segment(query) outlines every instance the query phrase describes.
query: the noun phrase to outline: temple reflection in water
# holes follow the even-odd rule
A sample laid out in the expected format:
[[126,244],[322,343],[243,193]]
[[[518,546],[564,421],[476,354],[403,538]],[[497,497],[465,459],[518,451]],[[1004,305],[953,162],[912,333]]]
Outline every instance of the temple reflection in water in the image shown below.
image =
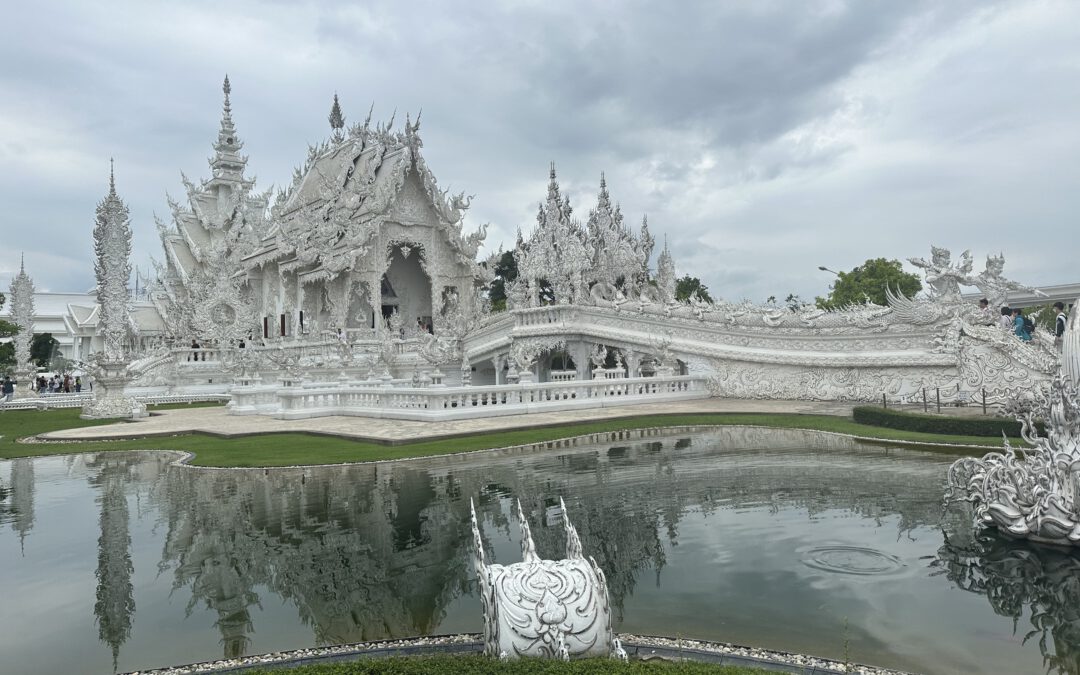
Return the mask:
[[[850,616],[857,659],[916,671],[978,671],[961,653],[904,653],[903,643],[929,639],[911,616],[912,635],[898,637],[876,625],[875,608],[898,593],[951,609],[959,605],[937,578],[992,598],[964,621],[995,621],[995,613],[1016,619],[1031,610],[1044,647],[1031,656],[1065,672],[1074,672],[1080,636],[1075,630],[1075,562],[1018,546],[1004,550],[977,539],[957,547],[965,533],[951,514],[943,547],[941,496],[947,457],[861,444],[838,436],[771,429],[723,428],[706,430],[622,432],[531,448],[396,463],[271,470],[211,470],[171,465],[175,457],[164,453],[103,453],[7,462],[6,497],[0,501],[0,544],[26,549],[25,578],[51,568],[46,542],[57,537],[54,551],[76,547],[82,521],[96,532],[85,542],[96,549],[85,614],[114,669],[132,669],[296,647],[478,629],[481,619],[472,576],[468,500],[475,497],[489,560],[506,563],[520,559],[514,499],[522,499],[541,556],[557,556],[565,545],[557,497],[563,496],[586,550],[607,574],[618,629],[683,634],[838,656],[844,647],[836,637],[840,618]],[[883,559],[896,563],[871,585],[857,579]],[[76,513],[53,513],[77,489],[88,491]],[[177,655],[162,655],[154,630],[169,630]],[[991,663],[1008,663],[1012,642],[990,646]],[[786,598],[782,620],[770,609],[777,598]],[[24,607],[28,620],[48,620],[44,603],[41,616]],[[33,672],[33,654],[19,662]],[[7,654],[20,645],[0,643]],[[818,544],[836,544],[822,554]]]

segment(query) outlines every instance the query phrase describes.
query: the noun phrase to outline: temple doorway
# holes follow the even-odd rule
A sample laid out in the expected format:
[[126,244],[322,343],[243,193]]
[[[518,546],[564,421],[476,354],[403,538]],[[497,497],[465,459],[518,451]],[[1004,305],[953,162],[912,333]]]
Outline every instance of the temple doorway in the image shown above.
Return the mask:
[[393,249],[389,266],[382,279],[381,288],[382,317],[389,318],[395,310],[400,314],[403,324],[407,328],[419,326],[421,321],[425,327],[431,324],[432,309],[431,280],[420,264],[421,251],[415,247],[397,245]]

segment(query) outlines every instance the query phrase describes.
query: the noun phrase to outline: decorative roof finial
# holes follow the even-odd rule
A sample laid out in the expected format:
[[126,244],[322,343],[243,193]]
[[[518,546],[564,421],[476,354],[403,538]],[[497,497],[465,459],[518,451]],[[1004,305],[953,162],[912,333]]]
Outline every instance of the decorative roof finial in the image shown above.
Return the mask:
[[601,174],[600,184],[601,190],[606,190],[606,181],[605,172],[602,171]]
[[335,91],[332,107],[328,119],[331,127],[335,134],[336,135],[340,135],[341,131],[344,127],[345,119],[341,109],[337,93]]
[[230,116],[231,112],[230,99],[231,87],[228,75],[226,74],[223,82],[224,104],[224,111],[226,116]]
[[110,177],[109,179],[110,195],[116,195],[115,183],[114,164],[114,159],[110,157]]
[[370,105],[369,111],[366,118],[363,124],[363,129],[367,130],[369,128],[372,117],[374,105],[374,101]]
[[20,274],[25,273],[25,266],[24,261],[25,253],[21,251],[20,258]]
[[551,161],[550,168],[550,172],[549,177],[551,180],[555,180],[556,176],[555,165],[554,161]]

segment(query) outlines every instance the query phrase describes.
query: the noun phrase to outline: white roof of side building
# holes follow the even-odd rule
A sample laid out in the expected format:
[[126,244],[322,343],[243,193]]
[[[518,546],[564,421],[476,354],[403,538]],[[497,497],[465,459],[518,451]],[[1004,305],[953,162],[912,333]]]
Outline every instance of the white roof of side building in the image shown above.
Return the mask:
[[[1059,301],[1063,302],[1066,306],[1073,304],[1080,296],[1080,283],[1066,284],[1036,287],[1045,293],[1046,297],[1040,296],[1027,292],[1009,292],[1009,307],[1021,308],[1049,304]],[[982,292],[963,293],[961,297],[974,303],[983,297]]]
[[[68,293],[34,292],[34,333],[49,332],[56,335],[82,329],[92,333],[96,329],[99,311],[95,293]],[[132,303],[133,317],[140,330],[152,333],[164,331],[164,324],[160,315],[148,300],[137,300]],[[11,312],[10,303],[6,303],[0,315],[10,318]]]

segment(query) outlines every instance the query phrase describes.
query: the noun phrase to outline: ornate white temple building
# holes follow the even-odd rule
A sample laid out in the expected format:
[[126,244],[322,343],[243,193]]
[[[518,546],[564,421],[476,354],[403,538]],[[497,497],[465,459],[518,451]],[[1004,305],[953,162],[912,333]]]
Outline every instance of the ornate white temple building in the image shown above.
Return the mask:
[[335,96],[328,139],[312,147],[286,190],[259,192],[246,174],[248,160],[232,118],[230,82],[225,78],[223,112],[207,179],[184,180],[184,203],[170,200],[171,223],[157,222],[164,253],[148,295],[153,316],[138,314],[137,325],[162,339],[132,338],[131,392],[228,392],[234,413],[296,417],[342,414],[439,419],[713,396],[837,400],[895,400],[912,397],[925,388],[941,389],[947,400],[1001,395],[1011,387],[1046,382],[1056,366],[1057,354],[1047,335],[1023,343],[960,297],[960,287],[974,285],[998,299],[1020,287],[1001,276],[1004,258],[988,258],[986,272],[973,276],[968,254],[955,266],[943,248],[924,263],[931,297],[916,300],[893,296],[888,306],[863,304],[836,311],[675,298],[675,264],[665,245],[650,267],[656,242],[644,218],[638,230],[628,228],[601,175],[596,201],[580,221],[559,185],[553,165],[532,232],[519,233],[514,252],[518,278],[506,282],[506,311],[492,312],[488,294],[500,253],[478,260],[487,227],[465,228],[471,197],[442,191],[423,157],[418,118],[396,131],[391,122],[346,125]]

